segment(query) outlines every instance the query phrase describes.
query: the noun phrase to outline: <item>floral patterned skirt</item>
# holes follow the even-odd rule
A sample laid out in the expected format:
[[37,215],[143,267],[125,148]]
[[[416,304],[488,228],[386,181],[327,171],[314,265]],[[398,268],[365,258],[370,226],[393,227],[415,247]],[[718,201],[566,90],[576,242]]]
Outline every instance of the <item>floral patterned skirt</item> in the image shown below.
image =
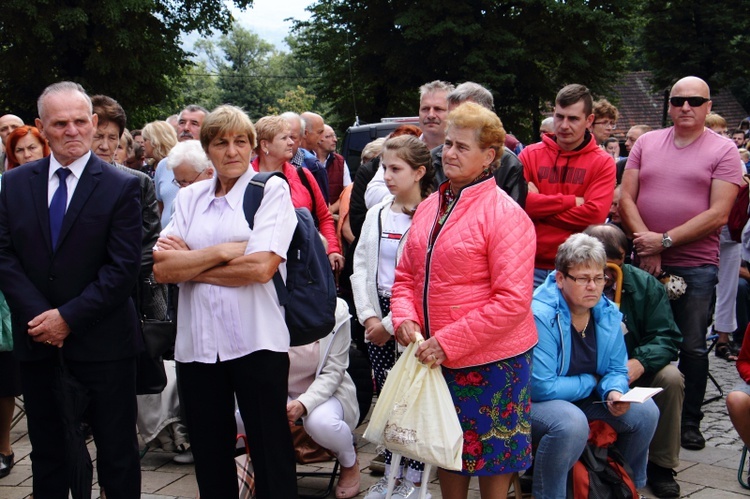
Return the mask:
[[457,369],[450,369],[443,366],[442,372],[448,384],[464,435],[462,475],[500,475],[529,469],[531,462],[530,382],[531,370],[531,350],[515,357],[483,365]]

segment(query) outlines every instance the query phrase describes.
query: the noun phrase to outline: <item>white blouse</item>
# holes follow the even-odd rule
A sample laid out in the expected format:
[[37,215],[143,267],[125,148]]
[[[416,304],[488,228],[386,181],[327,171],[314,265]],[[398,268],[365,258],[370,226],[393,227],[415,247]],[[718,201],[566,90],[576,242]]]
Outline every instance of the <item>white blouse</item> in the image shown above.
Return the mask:
[[[256,283],[238,287],[230,287],[189,281],[180,283],[175,359],[180,362],[214,363],[239,358],[260,350],[287,352],[289,348],[289,334],[272,280],[264,284]],[[190,249],[199,249],[227,242],[248,241],[245,255],[260,252],[273,252],[284,260],[297,223],[288,184],[275,176],[266,183],[264,198],[255,216],[254,230],[250,230],[243,208],[244,194],[249,181],[257,173],[249,168],[224,197],[215,197],[217,179],[201,181],[180,190],[174,203],[174,213],[168,226],[162,231],[161,236],[174,235],[183,239]],[[286,280],[286,266],[283,262],[279,267],[282,277]]]

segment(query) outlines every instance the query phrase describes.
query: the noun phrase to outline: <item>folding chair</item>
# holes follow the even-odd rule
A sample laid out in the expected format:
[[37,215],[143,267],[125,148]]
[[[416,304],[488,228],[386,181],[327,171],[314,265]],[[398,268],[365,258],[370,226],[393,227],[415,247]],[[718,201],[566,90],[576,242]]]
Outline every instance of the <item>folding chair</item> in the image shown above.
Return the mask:
[[737,478],[739,483],[742,487],[746,489],[750,489],[750,484],[748,484],[748,480],[745,476],[745,466],[747,454],[748,451],[747,446],[743,446],[742,452],[737,474]]
[[23,400],[21,396],[15,398],[15,407],[14,414],[11,421],[11,429],[15,427],[23,418],[25,415],[25,410]]
[[[703,401],[701,405],[705,405],[712,402],[722,399],[724,394],[723,390],[717,381],[714,377],[709,370],[708,374],[708,378],[712,383],[718,391],[718,395],[713,396],[708,398]],[[712,333],[706,337],[706,341],[712,342],[707,350],[707,355],[710,355],[711,351],[715,348],[718,340],[718,334]]]

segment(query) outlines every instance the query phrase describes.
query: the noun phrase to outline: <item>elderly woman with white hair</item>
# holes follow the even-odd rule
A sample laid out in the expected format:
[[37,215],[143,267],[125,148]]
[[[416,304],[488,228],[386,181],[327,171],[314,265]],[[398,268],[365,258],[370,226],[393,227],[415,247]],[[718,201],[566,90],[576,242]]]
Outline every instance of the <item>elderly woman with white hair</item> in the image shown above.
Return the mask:
[[167,158],[167,168],[173,172],[174,179],[173,184],[180,188],[186,187],[194,183],[199,181],[213,178],[214,170],[211,162],[202,147],[199,140],[188,140],[179,143],[172,148]]
[[536,499],[566,498],[567,471],[572,468],[584,449],[589,435],[589,421],[600,420],[607,422],[618,434],[616,445],[632,471],[632,478],[637,488],[645,486],[649,444],[656,428],[659,412],[653,400],[634,404],[618,401],[629,390],[626,346],[621,327],[622,316],[617,307],[604,296],[606,256],[602,242],[585,234],[574,234],[559,246],[555,262],[555,270],[534,293],[532,306],[538,333],[538,343],[533,352],[533,366],[531,386],[531,407],[532,441],[536,448],[533,477],[533,494]]

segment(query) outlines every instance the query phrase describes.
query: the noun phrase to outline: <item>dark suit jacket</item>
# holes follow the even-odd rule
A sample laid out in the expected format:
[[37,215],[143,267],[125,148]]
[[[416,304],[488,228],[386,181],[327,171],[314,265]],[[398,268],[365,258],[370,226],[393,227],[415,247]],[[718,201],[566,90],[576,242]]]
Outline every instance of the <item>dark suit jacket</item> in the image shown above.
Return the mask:
[[14,169],[2,175],[0,194],[0,286],[11,308],[14,336],[14,351],[20,360],[35,360],[53,356],[58,349],[33,342],[27,332],[29,320],[47,310],[57,308],[71,329],[62,349],[66,358],[79,361],[103,361],[127,358],[136,354],[137,316],[130,296],[136,281],[141,262],[141,245],[142,233],[139,179],[119,171],[92,154],[74,192],[65,215],[57,247],[53,250],[49,231],[48,186],[49,157]]

